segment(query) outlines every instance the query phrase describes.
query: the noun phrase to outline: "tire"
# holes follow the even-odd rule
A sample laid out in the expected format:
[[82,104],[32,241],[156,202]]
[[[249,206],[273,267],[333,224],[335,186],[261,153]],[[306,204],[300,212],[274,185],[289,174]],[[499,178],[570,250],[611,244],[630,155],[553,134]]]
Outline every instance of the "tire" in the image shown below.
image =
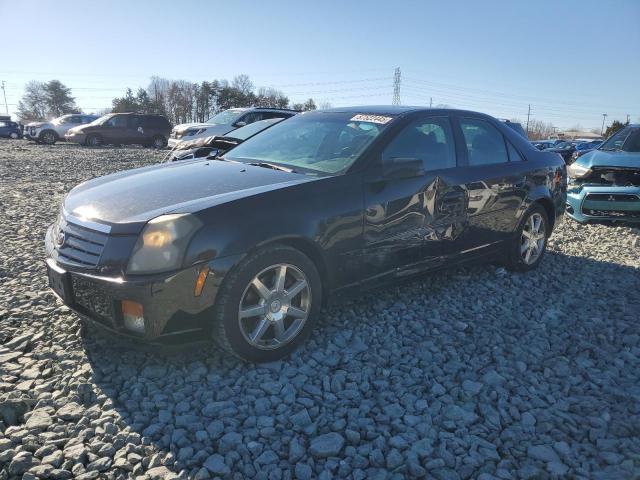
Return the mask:
[[19,137],[19,135],[15,132],[11,132],[10,134],[10,138],[13,139],[18,139]]
[[507,256],[505,264],[506,268],[512,271],[525,272],[537,268],[544,255],[550,230],[546,210],[538,203],[534,203],[523,216],[521,221],[513,236],[508,249]]
[[92,134],[94,135],[90,135],[86,138],[85,143],[86,146],[95,147],[102,145],[103,141],[101,137],[98,135]]
[[167,145],[167,140],[162,136],[157,136],[153,137],[151,143],[150,142],[150,147],[156,149],[164,149]]
[[[258,363],[274,361],[287,356],[306,340],[312,330],[322,303],[322,283],[316,267],[310,259],[298,250],[284,245],[275,245],[258,250],[251,254],[229,273],[222,286],[215,305],[212,333],[214,341],[228,352],[246,361]],[[278,281],[284,269],[284,281]],[[291,292],[292,286],[296,286],[296,292]],[[245,312],[241,319],[241,309]]]
[[48,145],[52,145],[55,144],[58,139],[57,135],[54,131],[48,130],[43,131],[39,136],[40,142]]

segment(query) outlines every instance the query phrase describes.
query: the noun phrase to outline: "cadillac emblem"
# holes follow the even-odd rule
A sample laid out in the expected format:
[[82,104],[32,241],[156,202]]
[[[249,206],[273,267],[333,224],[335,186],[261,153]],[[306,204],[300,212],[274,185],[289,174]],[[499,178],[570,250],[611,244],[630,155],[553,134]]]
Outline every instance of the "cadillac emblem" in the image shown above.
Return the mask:
[[615,201],[615,197],[613,195],[609,195],[608,200],[609,201]]

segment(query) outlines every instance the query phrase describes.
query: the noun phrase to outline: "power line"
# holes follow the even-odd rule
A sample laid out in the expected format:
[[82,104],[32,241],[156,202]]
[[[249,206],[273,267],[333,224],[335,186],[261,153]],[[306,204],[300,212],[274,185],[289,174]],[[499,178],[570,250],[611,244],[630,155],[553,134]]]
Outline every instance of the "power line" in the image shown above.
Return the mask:
[[401,104],[400,97],[401,75],[401,71],[399,67],[398,66],[395,70],[394,77],[394,86],[392,104],[395,105],[399,105]]
[[5,86],[5,81],[3,80],[1,84],[1,87],[3,91],[4,101],[5,105],[6,113],[9,114],[8,106],[7,102]]

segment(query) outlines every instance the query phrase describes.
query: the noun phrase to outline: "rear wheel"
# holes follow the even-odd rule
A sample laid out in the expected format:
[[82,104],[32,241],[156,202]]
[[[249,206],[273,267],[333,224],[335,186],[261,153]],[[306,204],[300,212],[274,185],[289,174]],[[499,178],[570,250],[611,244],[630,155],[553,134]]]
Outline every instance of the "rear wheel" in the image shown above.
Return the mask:
[[19,137],[18,133],[14,132],[11,132],[10,134],[10,138],[13,139],[18,139]]
[[156,136],[152,139],[151,146],[152,148],[157,149],[161,149],[165,148],[167,144],[167,140],[164,137],[160,136]]
[[50,145],[56,144],[57,138],[58,140],[57,136],[54,131],[47,130],[40,134],[40,141],[45,144]]
[[85,144],[88,146],[95,147],[100,146],[103,142],[101,137],[97,135],[89,135],[86,139]]
[[213,333],[215,341],[228,352],[250,362],[267,362],[282,358],[290,353],[308,337],[320,307],[322,291],[320,278],[314,263],[298,250],[284,245],[278,245],[263,249],[249,256],[229,274],[220,292],[216,303]]
[[525,214],[520,224],[513,237],[507,256],[506,266],[511,270],[516,271],[526,271],[535,269],[543,258],[546,247],[548,236],[550,232],[547,214],[544,208],[539,204],[534,204]]

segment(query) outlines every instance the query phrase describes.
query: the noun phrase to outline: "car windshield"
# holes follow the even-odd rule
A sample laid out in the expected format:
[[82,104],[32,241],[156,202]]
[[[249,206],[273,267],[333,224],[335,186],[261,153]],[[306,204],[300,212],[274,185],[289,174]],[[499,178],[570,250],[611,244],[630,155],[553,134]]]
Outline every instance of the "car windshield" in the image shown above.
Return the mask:
[[60,125],[64,123],[68,118],[72,116],[73,115],[64,115],[53,120],[50,122],[54,125]]
[[599,150],[612,151],[617,150],[636,153],[640,152],[640,128],[636,127],[625,127],[617,132],[604,142],[599,148]]
[[269,119],[255,122],[235,130],[226,135],[228,137],[237,139],[241,140],[245,140],[250,137],[275,124],[283,120],[282,118],[272,118],[274,119]]
[[103,124],[115,115],[116,114],[106,114],[96,119],[88,124],[89,125],[101,125]]
[[373,140],[380,134],[394,117],[388,116],[334,112],[317,112],[298,115],[278,124],[229,151],[225,156],[226,159],[244,162],[262,162],[315,172],[334,174],[342,172],[347,169]]
[[240,116],[245,110],[239,109],[230,109],[219,113],[208,119],[205,123],[222,124],[233,124]]

